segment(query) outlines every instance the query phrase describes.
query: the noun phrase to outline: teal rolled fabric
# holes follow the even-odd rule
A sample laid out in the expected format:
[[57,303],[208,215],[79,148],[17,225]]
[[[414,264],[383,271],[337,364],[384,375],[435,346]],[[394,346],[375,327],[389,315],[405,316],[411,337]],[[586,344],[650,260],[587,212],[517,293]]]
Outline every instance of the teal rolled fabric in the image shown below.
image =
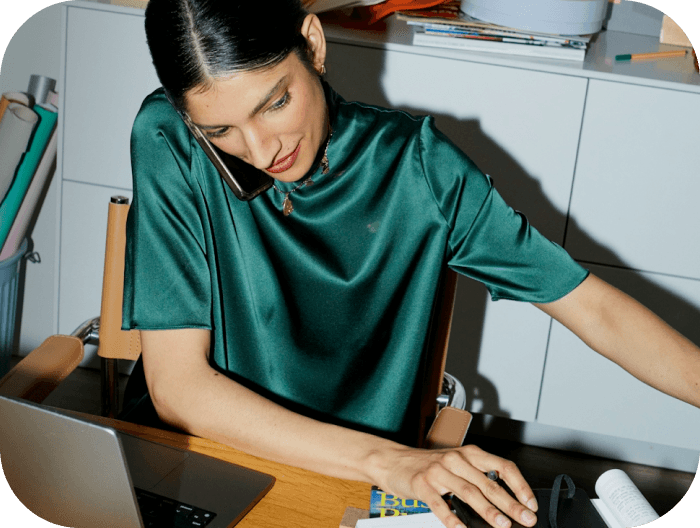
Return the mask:
[[3,246],[27,190],[49,140],[57,120],[57,112],[35,105],[33,109],[39,116],[39,121],[37,125],[29,147],[17,171],[15,178],[0,207],[0,248]]
[[[444,265],[482,281],[495,297],[547,303],[566,294],[583,280],[587,273],[559,247],[545,239],[502,201],[488,178],[426,118],[343,100],[326,86],[333,133],[327,152],[331,172],[309,174],[314,183],[293,193],[294,212],[286,218],[282,212],[284,194],[272,188],[248,203],[235,198],[159,90],[147,98],[135,122],[132,138],[134,199],[128,218],[123,327],[141,329],[202,328],[211,329],[211,362],[228,376],[288,408],[319,419],[369,431],[403,441],[415,430],[416,406],[428,326],[437,283]],[[297,184],[276,183],[283,193]]]

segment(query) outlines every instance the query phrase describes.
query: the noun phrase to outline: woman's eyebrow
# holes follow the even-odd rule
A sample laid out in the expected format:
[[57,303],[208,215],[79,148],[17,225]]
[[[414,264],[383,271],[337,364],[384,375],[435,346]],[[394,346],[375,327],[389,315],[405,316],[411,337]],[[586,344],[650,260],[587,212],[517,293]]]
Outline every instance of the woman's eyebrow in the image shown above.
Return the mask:
[[[269,92],[264,96],[256,106],[250,113],[249,116],[252,118],[266,106],[271,99],[275,96],[279,89],[287,80],[287,76],[286,75],[281,78]],[[195,123],[195,126],[203,130],[209,130],[223,128],[226,126],[222,125],[201,125]]]
[[251,112],[249,115],[252,119],[260,110],[266,106],[271,99],[275,96],[279,89],[287,80],[287,76],[285,75],[275,85],[261,100]]

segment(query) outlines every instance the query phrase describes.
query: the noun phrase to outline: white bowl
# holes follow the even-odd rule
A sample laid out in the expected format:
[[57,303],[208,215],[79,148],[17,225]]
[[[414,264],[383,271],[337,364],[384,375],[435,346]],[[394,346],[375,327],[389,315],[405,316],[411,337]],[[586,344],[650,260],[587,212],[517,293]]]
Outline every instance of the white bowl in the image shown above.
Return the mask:
[[601,28],[607,12],[608,0],[461,0],[461,10],[468,15],[483,21],[503,26],[536,32],[569,35],[585,35],[598,32]]

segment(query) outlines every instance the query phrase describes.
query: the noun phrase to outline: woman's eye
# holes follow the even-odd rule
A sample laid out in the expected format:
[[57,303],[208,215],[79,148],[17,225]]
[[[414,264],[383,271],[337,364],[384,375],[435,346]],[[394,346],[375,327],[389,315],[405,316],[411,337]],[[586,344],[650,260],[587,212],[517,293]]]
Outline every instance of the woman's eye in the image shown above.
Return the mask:
[[221,127],[223,128],[212,130],[206,131],[205,133],[208,138],[211,139],[219,138],[224,136],[229,132],[230,128],[228,127]]
[[270,108],[270,110],[278,110],[282,108],[288,104],[291,98],[289,92],[286,92],[282,98],[281,98],[273,104]]

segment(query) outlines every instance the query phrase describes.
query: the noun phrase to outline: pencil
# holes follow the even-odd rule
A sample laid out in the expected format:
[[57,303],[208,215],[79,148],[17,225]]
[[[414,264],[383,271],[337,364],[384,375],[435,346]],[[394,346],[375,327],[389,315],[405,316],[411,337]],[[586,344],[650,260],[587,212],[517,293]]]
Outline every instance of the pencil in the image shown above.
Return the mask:
[[687,54],[687,50],[676,50],[672,51],[664,51],[648,53],[615,55],[616,61],[645,60],[652,60],[685,56]]

